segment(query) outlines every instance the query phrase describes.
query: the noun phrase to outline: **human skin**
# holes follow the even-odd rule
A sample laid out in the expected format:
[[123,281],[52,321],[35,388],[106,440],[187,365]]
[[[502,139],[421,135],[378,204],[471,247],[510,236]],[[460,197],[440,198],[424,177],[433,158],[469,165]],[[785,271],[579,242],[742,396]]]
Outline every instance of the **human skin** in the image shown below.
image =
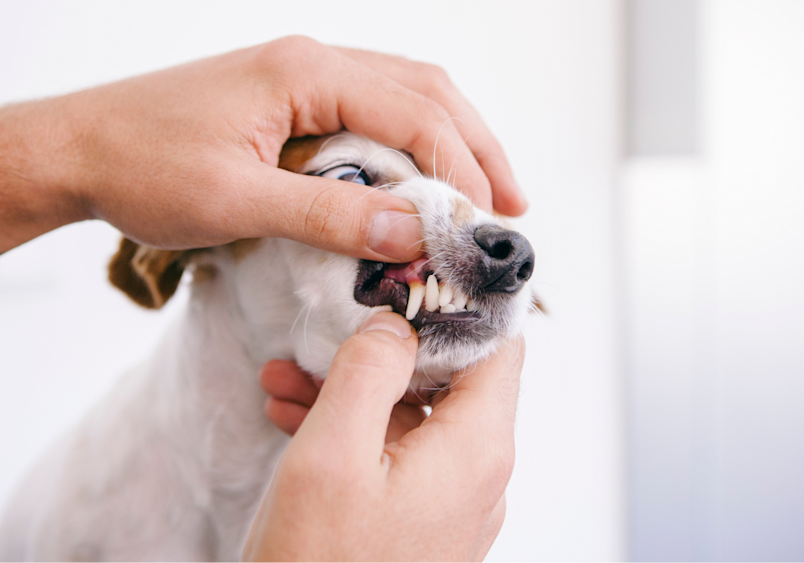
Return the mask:
[[460,174],[452,178],[479,206],[511,215],[521,214],[526,207],[499,145],[474,111],[438,68],[385,55],[327,47],[305,37],[291,37],[60,97],[0,108],[0,253],[67,223],[94,218],[106,220],[134,241],[159,248],[174,249],[206,247],[252,237],[285,237],[338,253],[380,261],[409,261],[420,254],[419,227],[412,204],[378,190],[344,185],[336,180],[297,175],[276,168],[281,148],[289,137],[330,134],[344,128],[389,146],[410,152],[423,172],[443,176],[442,161]]
[[[324,46],[308,38],[292,37],[73,94],[0,108],[0,253],[63,225],[92,218],[106,220],[136,242],[164,249],[200,248],[252,237],[282,237],[356,257],[390,262],[409,261],[420,255],[420,227],[411,203],[379,191],[322,178],[297,175],[276,168],[281,147],[289,137],[326,134],[345,129],[410,153],[424,172],[444,179],[444,167],[455,171],[449,179],[484,209],[518,216],[527,208],[500,146],[442,69],[397,57]],[[320,395],[294,364],[270,362],[263,372],[262,384],[281,379],[286,387],[268,402],[268,417],[294,437],[252,527],[246,552],[249,558],[372,559],[482,559],[500,528],[504,512],[504,491],[513,465],[513,423],[522,353],[521,343],[512,343],[436,399],[430,418],[416,405],[397,404],[411,377],[417,339],[402,316],[384,313],[371,318],[340,351]]]
[[515,412],[524,348],[521,338],[508,342],[486,361],[454,376],[449,392],[442,395],[428,418],[419,407],[399,403],[410,381],[417,344],[416,335],[404,318],[390,312],[372,316],[340,349],[320,390],[291,363],[278,361],[267,364],[262,374],[263,386],[278,394],[268,404],[268,411],[295,403],[298,424],[284,413],[285,430],[295,434],[276,471],[275,476],[255,518],[244,551],[244,560],[482,560],[501,528],[505,510],[504,491],[513,469]]

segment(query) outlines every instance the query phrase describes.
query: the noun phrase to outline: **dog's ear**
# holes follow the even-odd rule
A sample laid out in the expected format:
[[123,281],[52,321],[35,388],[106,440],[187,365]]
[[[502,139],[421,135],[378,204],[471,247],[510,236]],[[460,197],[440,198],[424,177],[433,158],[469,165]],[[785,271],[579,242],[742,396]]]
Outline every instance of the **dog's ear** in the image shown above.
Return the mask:
[[531,314],[539,313],[544,316],[548,315],[548,311],[544,304],[535,292],[532,292],[530,306],[529,310]]
[[155,249],[137,244],[123,237],[119,249],[110,262],[108,270],[110,282],[126,294],[134,301],[145,308],[160,309],[175,292],[184,271],[184,260],[188,251],[171,251]]

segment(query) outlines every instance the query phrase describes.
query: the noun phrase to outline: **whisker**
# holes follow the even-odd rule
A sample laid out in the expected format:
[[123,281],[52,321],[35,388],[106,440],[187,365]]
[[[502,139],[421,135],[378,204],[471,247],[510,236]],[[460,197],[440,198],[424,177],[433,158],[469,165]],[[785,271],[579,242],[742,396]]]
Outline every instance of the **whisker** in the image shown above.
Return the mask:
[[305,320],[303,335],[306,353],[309,355],[310,353],[307,336],[307,329],[309,318],[313,308],[312,303],[308,309],[308,311]]
[[[435,140],[433,152],[433,156],[434,178],[438,179],[436,164],[436,157],[438,142],[441,134],[444,128],[450,121],[455,120],[459,121],[464,122],[463,120],[457,117],[449,117],[442,124],[438,132]],[[443,150],[442,153],[442,171],[444,170],[443,157]]]
[[292,325],[289,332],[289,335],[292,335],[296,325],[301,316],[304,312],[304,311],[307,307],[306,305],[302,307],[301,308]]

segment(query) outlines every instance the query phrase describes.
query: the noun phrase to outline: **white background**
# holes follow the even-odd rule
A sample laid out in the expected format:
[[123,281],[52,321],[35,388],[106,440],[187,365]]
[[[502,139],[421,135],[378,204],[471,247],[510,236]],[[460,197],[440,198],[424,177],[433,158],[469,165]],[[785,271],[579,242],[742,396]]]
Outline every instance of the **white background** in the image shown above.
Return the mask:
[[[442,65],[485,117],[506,148],[516,174],[531,200],[531,210],[520,224],[537,250],[535,282],[551,313],[548,321],[533,320],[517,429],[517,465],[508,495],[508,519],[490,557],[502,559],[616,559],[624,557],[624,510],[620,383],[617,376],[612,271],[612,224],[616,105],[614,15],[609,2],[436,3],[312,2],[297,3],[87,2],[76,4],[25,1],[0,3],[0,103],[55,95],[298,32],[326,42],[396,53]],[[140,311],[106,284],[104,268],[117,240],[113,229],[101,224],[82,224],[64,228],[0,257],[0,503],[28,464],[101,395],[118,373],[151,349],[168,317],[180,308],[180,302],[157,314]]]
[[[673,70],[696,94],[682,101],[699,112],[683,124],[691,153],[630,156],[622,150],[628,125],[626,86],[626,0],[521,2],[350,2],[258,3],[140,2],[135,4],[0,2],[0,103],[62,93],[297,32],[323,41],[401,54],[442,65],[499,136],[532,206],[519,224],[537,250],[535,281],[551,315],[531,322],[517,429],[517,464],[508,495],[508,518],[489,558],[521,560],[659,560],[742,559],[799,560],[804,559],[804,150],[804,3],[793,1],[688,0],[683,5],[695,12],[699,41],[692,50],[679,35],[656,43],[636,59],[652,72],[633,76],[642,92],[664,93],[655,66],[680,49],[698,66]],[[105,283],[105,262],[115,249],[116,233],[103,223],[87,223],[61,229],[0,257],[0,505],[28,464],[108,388],[118,372],[149,351],[169,317],[181,311],[183,294],[159,314],[138,310]],[[672,139],[660,127],[650,131],[652,147]],[[675,0],[634,0],[646,4],[678,5]],[[661,114],[663,105],[641,105]]]
[[699,54],[700,152],[685,158],[655,157],[630,159],[623,164],[622,188],[628,295],[626,343],[629,384],[629,556],[641,560],[802,560],[804,554],[804,226],[804,2],[723,1],[699,2],[700,50]]

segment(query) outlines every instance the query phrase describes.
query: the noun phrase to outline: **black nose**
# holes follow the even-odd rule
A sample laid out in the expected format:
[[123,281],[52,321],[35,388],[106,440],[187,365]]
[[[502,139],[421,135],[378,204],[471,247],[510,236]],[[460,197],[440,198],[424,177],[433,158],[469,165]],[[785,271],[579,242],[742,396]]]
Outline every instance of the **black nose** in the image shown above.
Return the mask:
[[503,292],[512,293],[518,291],[533,274],[535,253],[527,239],[519,233],[494,225],[485,225],[476,229],[474,233],[475,242],[486,252],[479,264],[482,290],[489,292]]

